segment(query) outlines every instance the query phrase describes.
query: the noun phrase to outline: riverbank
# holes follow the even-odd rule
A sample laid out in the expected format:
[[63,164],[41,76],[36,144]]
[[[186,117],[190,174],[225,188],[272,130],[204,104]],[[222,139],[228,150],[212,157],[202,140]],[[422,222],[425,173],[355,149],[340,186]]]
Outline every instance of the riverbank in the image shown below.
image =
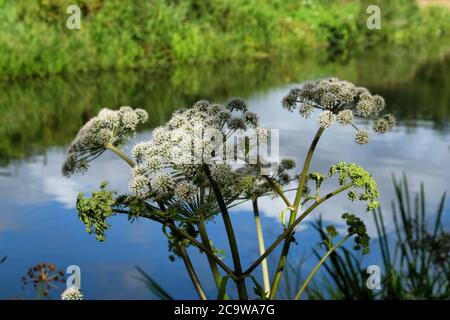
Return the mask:
[[4,79],[32,77],[63,73],[88,72],[103,70],[158,69],[181,64],[199,64],[241,60],[246,62],[264,59],[277,59],[291,57],[298,59],[324,51],[332,59],[340,59],[381,46],[426,46],[429,41],[448,38],[450,34],[450,10],[430,7],[420,9],[411,1],[370,1],[380,5],[382,17],[382,30],[368,30],[366,26],[368,1],[323,0],[313,1],[309,0],[299,1],[295,0],[275,1],[264,0],[230,1],[165,0],[124,2],[119,0],[101,1],[76,1],[82,10],[81,21],[81,30],[67,30],[66,25],[66,7],[74,1],[64,0],[32,1],[0,1],[0,78]]

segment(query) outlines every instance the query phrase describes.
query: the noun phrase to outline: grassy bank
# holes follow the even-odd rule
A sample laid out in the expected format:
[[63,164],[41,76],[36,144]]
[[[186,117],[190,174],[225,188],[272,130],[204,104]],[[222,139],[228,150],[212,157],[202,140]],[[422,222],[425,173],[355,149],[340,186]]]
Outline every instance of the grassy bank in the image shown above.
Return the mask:
[[[367,30],[366,25],[368,1],[322,0],[245,0],[241,1],[225,0],[155,0],[151,1],[49,0],[0,0],[0,78],[10,78],[52,74],[64,72],[140,68],[158,68],[169,65],[207,63],[234,60],[250,60],[305,55],[319,49],[326,49],[331,57],[345,56],[379,45],[420,46],[431,40],[450,36],[450,14],[448,10],[432,8],[419,9],[412,0],[387,1],[369,1],[381,5],[382,21],[382,30]],[[66,7],[76,2],[82,9],[81,30],[67,30],[66,25]]]

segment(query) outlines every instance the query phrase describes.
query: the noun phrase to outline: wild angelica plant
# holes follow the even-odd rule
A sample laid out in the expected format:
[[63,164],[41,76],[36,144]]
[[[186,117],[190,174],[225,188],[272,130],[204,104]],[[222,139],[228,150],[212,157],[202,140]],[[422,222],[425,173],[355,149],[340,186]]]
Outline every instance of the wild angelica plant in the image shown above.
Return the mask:
[[[217,299],[228,299],[226,285],[229,278],[236,282],[239,299],[248,299],[246,280],[250,279],[255,286],[255,291],[261,299],[275,299],[276,294],[296,228],[318,205],[345,191],[351,201],[359,200],[367,203],[367,212],[378,206],[378,191],[376,183],[370,174],[356,164],[340,162],[330,168],[328,177],[337,176],[340,188],[323,196],[319,192],[326,175],[309,170],[314,151],[323,132],[335,122],[356,128],[355,140],[359,143],[368,143],[368,134],[353,123],[353,115],[375,120],[374,131],[384,134],[394,126],[395,121],[392,115],[379,116],[385,105],[382,98],[348,82],[333,78],[306,83],[302,88],[294,89],[283,99],[283,106],[291,111],[298,108],[302,117],[311,117],[313,107],[324,110],[319,117],[320,126],[307,153],[301,172],[291,176],[296,161],[284,159],[276,166],[257,151],[272,140],[270,131],[261,127],[257,115],[249,111],[245,102],[234,98],[224,105],[201,101],[190,107],[177,110],[164,126],[154,129],[152,139],[134,145],[131,159],[118,148],[135,132],[137,124],[148,119],[144,110],[121,107],[120,111],[103,110],[83,127],[70,147],[63,171],[66,176],[78,171],[84,172],[90,162],[108,149],[114,152],[131,166],[131,179],[129,183],[129,194],[119,195],[108,190],[105,182],[90,198],[80,194],[77,201],[77,210],[89,233],[94,232],[99,240],[104,240],[104,233],[109,227],[106,221],[113,214],[127,214],[130,220],[145,218],[162,224],[173,257],[181,257],[200,299],[207,298],[190,259],[187,248],[193,245],[206,255],[218,292]],[[260,255],[247,269],[243,269],[229,210],[245,201],[252,201]],[[258,206],[258,198],[268,195],[280,197],[286,206],[282,213],[290,212],[289,222],[283,225],[284,230],[267,249],[264,242]],[[233,269],[223,262],[209,237],[205,223],[214,219],[221,214],[229,243]],[[348,234],[329,250],[334,250],[353,235],[357,244],[354,249],[368,251],[368,238],[364,224],[355,215],[347,214],[343,216],[349,226]],[[282,243],[281,253],[276,272],[271,283],[266,258]],[[263,275],[263,287],[259,284],[252,273],[261,264]],[[239,152],[235,152],[235,138],[242,143]],[[287,191],[296,191],[293,202],[288,198]]]

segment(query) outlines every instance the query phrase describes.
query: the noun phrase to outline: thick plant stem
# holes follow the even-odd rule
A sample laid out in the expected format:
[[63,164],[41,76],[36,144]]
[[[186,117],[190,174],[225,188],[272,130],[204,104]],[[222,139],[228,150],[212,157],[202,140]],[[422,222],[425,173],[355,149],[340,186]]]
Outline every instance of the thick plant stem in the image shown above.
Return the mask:
[[[208,262],[210,266],[211,271],[213,275],[216,286],[219,291],[222,279],[216,263],[211,257],[207,255]],[[202,239],[203,246],[204,246],[211,252],[213,252],[208,235],[205,226],[203,219],[198,224],[199,231],[201,239]]]
[[[316,133],[310,146],[306,156],[300,178],[300,182],[298,187],[291,212],[288,226],[294,223],[299,207],[303,192],[306,182],[311,161],[316,147],[321,136],[324,131],[324,127],[320,127]],[[292,239],[292,235],[289,235],[284,241],[282,250],[279,261],[277,267],[276,273],[272,284],[269,299],[275,299],[278,288],[286,262],[290,247]]]
[[[264,254],[265,250],[265,244],[262,229],[261,221],[259,213],[257,198],[252,200],[254,215],[256,229],[257,233],[259,249],[260,255]],[[268,266],[267,261],[265,258],[261,263],[261,268],[262,272],[263,280],[264,291],[267,293],[270,293],[270,284]]]
[[331,248],[328,251],[321,259],[308,276],[301,288],[299,290],[294,299],[298,301],[301,297],[306,288],[316,273],[330,255],[347,240],[351,237],[352,234],[348,234],[343,238],[335,245]]
[[105,147],[113,152],[125,161],[132,167],[133,167],[136,165],[135,162],[126,155],[119,149],[110,143]]
[[245,284],[245,280],[242,276],[242,269],[239,254],[237,243],[234,232],[230,216],[224,200],[219,187],[213,178],[210,171],[209,167],[205,163],[204,170],[206,175],[210,183],[219,206],[220,212],[221,210],[223,220],[226,230],[229,243],[233,261],[235,274],[237,278],[236,281],[239,297],[242,300],[247,300],[248,298],[247,292]]
[[180,254],[184,262],[187,271],[198,295],[201,300],[207,300],[207,298],[203,289],[196,273],[194,269],[185,247],[181,246],[180,245],[179,250]]

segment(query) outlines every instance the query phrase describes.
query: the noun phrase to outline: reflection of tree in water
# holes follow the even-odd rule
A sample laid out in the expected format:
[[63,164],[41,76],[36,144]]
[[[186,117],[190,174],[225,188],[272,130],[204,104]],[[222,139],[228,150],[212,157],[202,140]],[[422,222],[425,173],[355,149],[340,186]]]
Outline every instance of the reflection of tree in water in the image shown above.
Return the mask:
[[258,90],[268,89],[272,85],[293,81],[286,77],[290,74],[298,74],[300,70],[289,68],[275,68],[270,64],[255,65],[237,64],[220,67],[195,67],[172,70],[162,75],[131,72],[116,74],[111,73],[76,75],[43,79],[32,79],[19,83],[0,83],[0,164],[6,164],[12,159],[17,159],[43,151],[50,146],[59,146],[67,144],[78,130],[80,126],[103,107],[117,108],[122,105],[145,108],[150,114],[150,126],[154,127],[165,122],[174,109],[191,104],[197,100],[207,98],[217,101],[226,99],[233,95],[246,96]]
[[424,65],[417,69],[412,79],[409,81],[391,85],[379,86],[371,88],[383,95],[398,118],[408,126],[414,127],[418,126],[416,120],[428,120],[433,122],[435,128],[442,131],[447,132],[449,126],[450,114],[450,56]]
[[375,92],[383,95],[400,120],[416,120],[420,119],[433,120],[438,129],[444,128],[450,117],[450,59],[443,59],[430,63],[424,63],[423,53],[406,54],[391,51],[387,54],[374,54],[373,58],[367,56],[340,63],[331,63],[320,57],[274,62],[264,61],[258,64],[238,63],[216,66],[203,65],[177,68],[163,71],[159,74],[148,74],[136,72],[89,74],[61,76],[44,79],[32,79],[22,82],[0,83],[0,164],[6,165],[11,159],[18,159],[44,151],[48,147],[66,145],[81,126],[102,107],[116,108],[122,105],[145,108],[149,113],[151,128],[164,123],[175,108],[191,104],[197,100],[206,98],[215,101],[222,101],[234,96],[239,96],[245,98],[258,91],[266,91],[273,87],[305,80],[334,75],[369,87]]

